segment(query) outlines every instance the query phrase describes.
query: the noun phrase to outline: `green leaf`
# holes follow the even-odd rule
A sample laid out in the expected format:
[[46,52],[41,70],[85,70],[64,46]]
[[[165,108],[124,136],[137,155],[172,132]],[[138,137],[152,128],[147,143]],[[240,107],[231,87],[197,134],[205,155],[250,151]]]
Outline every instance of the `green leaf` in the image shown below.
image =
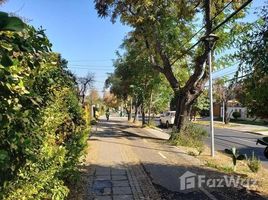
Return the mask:
[[13,65],[13,61],[11,59],[8,55],[4,54],[2,57],[1,61],[1,65],[5,66],[3,67],[8,67]]
[[11,44],[3,43],[2,42],[1,47],[9,51],[11,51],[13,48]]
[[7,159],[8,157],[8,152],[4,150],[0,150],[0,163],[4,163]]
[[8,13],[0,11],[0,18],[1,20],[8,17]]
[[2,22],[0,25],[0,30],[3,31],[22,31],[25,27],[25,25],[23,21],[17,17],[0,17],[0,19]]

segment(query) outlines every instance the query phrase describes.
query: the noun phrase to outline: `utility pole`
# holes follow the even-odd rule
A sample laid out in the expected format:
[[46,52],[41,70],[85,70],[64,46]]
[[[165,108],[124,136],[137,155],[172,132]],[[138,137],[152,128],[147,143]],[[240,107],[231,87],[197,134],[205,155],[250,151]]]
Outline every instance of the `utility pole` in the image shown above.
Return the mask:
[[214,157],[215,155],[214,137],[214,121],[213,116],[214,118],[213,107],[213,88],[212,71],[212,65],[211,61],[212,63],[211,56],[211,51],[210,51],[208,56],[209,72],[209,89],[210,105],[210,128],[211,144],[211,156]]
[[214,137],[214,133],[213,108],[213,91],[212,71],[212,50],[213,44],[215,41],[216,37],[209,37],[213,35],[211,35],[212,28],[211,13],[211,1],[209,0],[205,0],[205,12],[206,30],[207,43],[209,50],[208,56],[209,74],[209,89],[210,107],[210,128],[211,146],[211,156],[214,157],[215,155]]

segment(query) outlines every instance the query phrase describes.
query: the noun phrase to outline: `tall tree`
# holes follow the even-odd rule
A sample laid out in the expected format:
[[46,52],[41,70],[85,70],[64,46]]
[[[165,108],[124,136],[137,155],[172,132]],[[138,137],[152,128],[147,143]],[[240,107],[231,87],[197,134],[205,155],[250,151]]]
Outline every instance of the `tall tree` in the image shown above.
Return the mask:
[[238,89],[239,91],[240,85],[236,83],[231,83],[227,81],[226,78],[220,78],[216,79],[213,86],[214,90],[214,96],[216,100],[217,101],[223,105],[224,114],[223,112],[224,118],[224,123],[227,124],[228,124],[231,118],[231,113],[228,114],[227,110],[228,106],[228,101],[231,100],[236,99],[236,97],[238,96],[237,93]]
[[[140,54],[147,55],[152,67],[156,70],[164,74],[170,85],[173,90],[176,101],[176,112],[175,125],[179,131],[182,128],[191,106],[204,89],[204,85],[208,80],[208,68],[206,65],[208,54],[211,49],[208,40],[201,41],[195,50],[189,48],[197,26],[196,21],[200,23],[202,20],[198,20],[203,14],[203,20],[208,22],[210,18],[209,13],[209,9],[205,12],[204,7],[209,8],[208,1],[195,0],[185,1],[171,1],[161,0],[157,1],[151,0],[128,1],[120,0],[95,0],[95,6],[100,17],[105,17],[110,15],[113,22],[119,17],[122,23],[131,26],[134,30],[128,35],[130,44],[141,42],[144,44],[139,48]],[[210,24],[207,28],[207,35],[213,25],[215,25],[244,1],[234,2],[228,8],[223,10],[226,4],[227,0],[221,1],[213,1],[211,8],[211,12],[213,16],[218,15],[213,20],[214,24]],[[217,34],[221,36],[217,46],[220,51],[226,47],[231,44],[232,40],[229,36],[230,29],[233,29],[234,20],[230,20],[229,26],[224,26],[217,30]],[[180,80],[173,71],[177,68],[180,74],[185,68],[188,69],[189,77],[185,82]],[[204,34],[203,30],[200,34]],[[237,16],[242,17],[243,15]]]
[[82,105],[84,105],[85,101],[86,95],[88,95],[90,87],[92,86],[95,80],[94,78],[94,74],[90,73],[89,73],[84,77],[80,77],[77,79],[79,87],[79,97],[80,95]]
[[103,96],[103,100],[106,106],[112,108],[118,108],[118,107],[120,104],[120,99],[119,99],[113,94],[109,92],[105,92]]
[[151,108],[152,106],[151,98],[153,94],[153,91],[161,81],[160,78],[159,73],[153,70],[147,58],[142,55],[139,55],[139,51],[137,51],[137,48],[133,48],[133,46],[130,46],[128,42],[123,43],[128,50],[125,54],[117,59],[114,64],[115,68],[115,72],[109,76],[106,82],[106,87],[110,87],[111,92],[121,99],[125,102],[130,99],[132,99],[133,104],[135,107],[135,114],[134,121],[138,120],[137,119],[138,110],[139,106],[142,114],[142,121],[145,125],[145,112],[146,108]]
[[240,62],[239,73],[237,74],[238,80],[242,80],[242,88],[243,103],[248,107],[250,114],[263,118],[267,118],[268,116],[268,76],[268,15],[268,4],[266,1],[266,5],[259,11],[259,19],[255,22],[248,24],[247,30],[244,31],[240,39],[237,43],[239,50],[236,55],[236,57]]

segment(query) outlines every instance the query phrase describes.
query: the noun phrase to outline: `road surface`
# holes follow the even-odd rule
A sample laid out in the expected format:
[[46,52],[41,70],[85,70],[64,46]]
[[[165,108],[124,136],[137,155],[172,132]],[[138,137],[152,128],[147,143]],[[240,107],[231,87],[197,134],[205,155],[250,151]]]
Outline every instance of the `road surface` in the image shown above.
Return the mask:
[[[87,199],[125,199],[129,200],[134,199],[153,199],[151,200],[164,199],[170,200],[177,199],[205,199],[241,199],[245,200],[250,199],[262,199],[264,198],[249,191],[242,187],[209,187],[206,185],[198,186],[198,175],[202,175],[206,178],[217,180],[222,179],[225,174],[216,171],[201,165],[200,161],[184,152],[176,147],[168,145],[167,140],[168,134],[160,131],[132,126],[128,124],[125,118],[112,118],[109,122],[101,120],[96,129],[93,128],[94,132],[89,140],[89,152],[85,162],[89,164],[88,174],[89,179]],[[184,180],[183,176],[186,172],[194,175],[191,180]],[[183,190],[183,185],[189,187],[194,187],[190,190]]]
[[[266,147],[259,144],[257,146],[256,143],[257,139],[262,138],[263,136],[250,133],[242,132],[238,130],[237,131],[228,129],[220,128],[216,128],[214,129],[215,141],[215,150],[218,151],[223,151],[224,149],[229,148],[235,147],[239,150],[240,154],[247,154],[247,156],[253,155],[252,154],[253,150],[256,156],[260,158],[264,167],[268,168],[268,160],[263,153],[265,148]],[[205,143],[209,146],[211,145],[211,141],[210,137],[209,137],[205,139]],[[171,128],[167,129],[163,127],[160,128],[165,132],[170,133],[172,129]],[[155,122],[158,127],[160,127],[159,119],[157,118],[156,117]],[[209,126],[202,125],[202,127],[206,129],[209,133]]]
[[[261,145],[256,145],[256,142],[258,138],[262,138],[262,136],[249,133],[241,132],[228,129],[215,128],[215,149],[221,151],[227,148],[229,148],[236,147],[239,151],[240,154],[247,154],[248,156],[252,155],[253,150],[254,154],[260,158],[264,167],[268,168],[268,159],[264,156],[263,152],[265,148]],[[210,145],[210,137],[206,139],[206,142],[209,147]],[[204,126],[204,127],[209,133],[209,128],[208,126]]]

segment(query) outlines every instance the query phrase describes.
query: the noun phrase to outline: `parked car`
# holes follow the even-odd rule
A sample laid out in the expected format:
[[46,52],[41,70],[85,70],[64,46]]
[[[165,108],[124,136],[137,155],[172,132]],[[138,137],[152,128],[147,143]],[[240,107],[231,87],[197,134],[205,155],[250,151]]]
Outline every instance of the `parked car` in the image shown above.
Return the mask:
[[174,124],[175,116],[176,111],[168,111],[164,113],[160,116],[160,125],[164,125],[168,128],[169,126]]

